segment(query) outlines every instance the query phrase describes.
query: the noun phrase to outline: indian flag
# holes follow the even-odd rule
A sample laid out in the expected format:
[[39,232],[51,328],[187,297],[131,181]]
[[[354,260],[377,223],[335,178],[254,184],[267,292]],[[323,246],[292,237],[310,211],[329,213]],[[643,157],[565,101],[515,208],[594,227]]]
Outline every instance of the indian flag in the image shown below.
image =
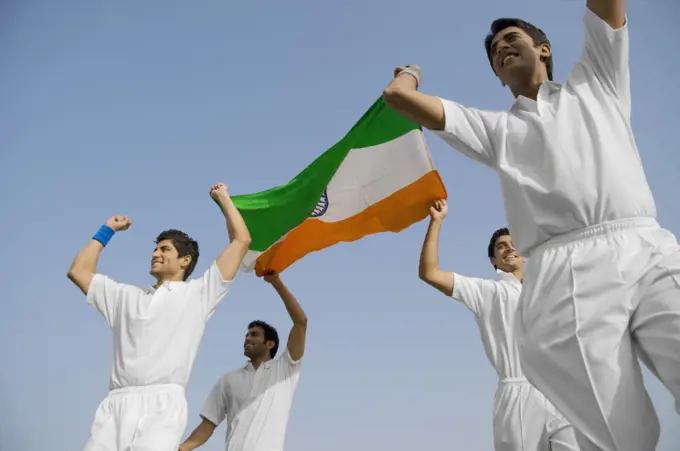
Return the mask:
[[351,242],[368,235],[384,232],[398,232],[427,217],[429,205],[435,200],[446,198],[446,190],[434,166],[421,128],[385,106],[380,97],[354,126],[345,137],[325,152],[287,184],[254,194],[233,196],[233,201],[241,213],[250,231],[252,242],[243,264],[248,271],[254,269],[259,277],[268,269],[281,272],[307,254],[329,247],[340,242]]

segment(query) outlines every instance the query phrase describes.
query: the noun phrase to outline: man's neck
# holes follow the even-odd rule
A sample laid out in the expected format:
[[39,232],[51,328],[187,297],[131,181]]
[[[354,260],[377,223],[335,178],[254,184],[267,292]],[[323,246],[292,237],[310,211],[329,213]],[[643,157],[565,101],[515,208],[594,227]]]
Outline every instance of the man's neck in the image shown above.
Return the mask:
[[262,356],[264,357],[255,358],[250,360],[251,363],[255,370],[257,370],[261,364],[262,364],[272,359],[271,358],[270,356],[265,356],[267,357]]
[[521,282],[523,283],[523,268],[521,267],[511,273],[516,278]]
[[164,277],[157,278],[157,282],[154,286],[155,289],[157,289],[165,283],[168,282],[172,282],[183,281],[183,279],[181,275],[175,275],[173,276]]
[[517,98],[521,95],[522,96],[533,100],[537,100],[538,95],[541,85],[548,80],[547,76],[541,74],[534,77],[528,80],[524,83],[513,86],[509,86],[514,97]]

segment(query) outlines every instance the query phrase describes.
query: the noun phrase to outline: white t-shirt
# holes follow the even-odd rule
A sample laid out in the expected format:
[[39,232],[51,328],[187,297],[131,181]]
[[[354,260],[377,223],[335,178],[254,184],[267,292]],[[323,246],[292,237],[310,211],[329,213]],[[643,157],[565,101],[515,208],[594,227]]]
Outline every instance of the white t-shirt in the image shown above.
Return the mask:
[[485,352],[489,360],[495,369],[500,380],[524,377],[520,362],[514,326],[517,314],[517,309],[522,287],[521,282],[512,274],[497,270],[497,280],[465,277],[455,272],[454,277],[454,288],[452,297],[461,302],[474,314],[480,331]]
[[226,451],[283,451],[287,425],[294,395],[299,380],[301,361],[293,361],[286,349],[280,357],[263,363],[255,370],[250,361],[242,367],[223,375],[214,386],[206,400],[200,415],[217,426],[226,418],[228,422],[225,447]]
[[232,281],[224,281],[217,265],[214,261],[202,277],[183,282],[167,282],[156,290],[151,287],[145,289],[116,282],[102,274],[96,274],[92,280],[87,296],[87,302],[92,305],[103,315],[113,332],[114,355],[109,389],[157,384],[177,384],[186,386],[208,319],[212,316],[218,303],[228,292]]
[[656,218],[656,207],[646,178],[630,124],[629,45],[627,25],[616,31],[587,8],[584,20],[586,33],[584,51],[565,84],[546,82],[540,88],[537,102],[520,95],[509,111],[482,111],[442,99],[446,118],[445,129],[436,133],[451,146],[466,155],[496,170],[500,176],[508,224],[519,252],[528,257],[533,248],[551,238],[580,228],[632,217]]

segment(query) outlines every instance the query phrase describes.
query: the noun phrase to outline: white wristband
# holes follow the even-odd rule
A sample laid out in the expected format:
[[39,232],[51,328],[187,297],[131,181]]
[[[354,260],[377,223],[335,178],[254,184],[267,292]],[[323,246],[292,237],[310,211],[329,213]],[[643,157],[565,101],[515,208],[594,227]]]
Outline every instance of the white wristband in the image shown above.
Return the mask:
[[416,88],[417,87],[421,84],[422,75],[422,71],[418,68],[406,67],[406,68],[402,70],[399,74],[399,76],[406,74],[413,76],[416,80],[417,84]]

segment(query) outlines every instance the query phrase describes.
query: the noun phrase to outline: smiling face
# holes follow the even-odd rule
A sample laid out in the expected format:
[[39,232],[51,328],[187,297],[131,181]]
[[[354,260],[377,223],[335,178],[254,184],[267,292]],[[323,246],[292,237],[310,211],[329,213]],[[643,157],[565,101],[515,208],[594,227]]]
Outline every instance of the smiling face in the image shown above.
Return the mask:
[[505,272],[511,273],[521,268],[523,264],[524,260],[516,251],[510,235],[503,235],[496,238],[494,245],[494,256],[490,258],[492,265]]
[[152,255],[150,274],[158,280],[165,279],[172,279],[177,277],[178,275],[183,276],[185,270],[191,262],[192,258],[189,254],[179,258],[179,254],[171,239],[163,239],[157,243]]
[[551,55],[550,45],[546,43],[537,45],[529,34],[521,28],[514,26],[510,26],[499,31],[492,39],[489,49],[490,60],[494,71],[503,84],[511,87],[523,84],[535,79],[548,78],[546,65],[543,60]]
[[253,326],[248,329],[244,342],[244,354],[248,359],[253,360],[261,359],[266,360],[270,354],[270,350],[274,347],[275,343],[270,340],[266,340],[264,328],[259,326]]

